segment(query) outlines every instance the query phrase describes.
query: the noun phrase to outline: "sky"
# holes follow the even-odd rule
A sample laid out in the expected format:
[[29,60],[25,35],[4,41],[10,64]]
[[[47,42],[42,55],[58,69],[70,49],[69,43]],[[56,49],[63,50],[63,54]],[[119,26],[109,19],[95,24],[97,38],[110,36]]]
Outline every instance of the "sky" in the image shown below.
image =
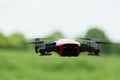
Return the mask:
[[120,0],[0,0],[0,31],[6,33],[4,34],[8,35],[15,32],[21,32],[25,34],[25,36],[30,38],[35,37],[41,37],[45,36],[49,34],[55,30],[61,31],[67,37],[72,38],[78,36],[84,36],[87,30],[93,27],[96,27],[101,29],[104,30],[107,36],[114,41],[120,42],[120,35],[119,37],[120,31]]

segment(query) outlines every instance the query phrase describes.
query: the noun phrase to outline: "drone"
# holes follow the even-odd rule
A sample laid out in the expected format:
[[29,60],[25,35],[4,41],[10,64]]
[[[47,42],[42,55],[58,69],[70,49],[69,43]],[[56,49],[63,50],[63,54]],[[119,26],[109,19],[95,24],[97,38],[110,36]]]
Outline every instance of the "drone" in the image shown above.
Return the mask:
[[35,38],[34,40],[29,42],[30,44],[34,44],[34,48],[36,53],[39,53],[40,56],[43,56],[52,55],[52,53],[56,53],[62,57],[75,57],[79,56],[81,52],[87,52],[89,56],[90,55],[95,56],[100,56],[100,45],[103,44],[112,44],[112,43],[101,41],[100,39],[94,38],[79,38],[84,41],[86,42],[84,43],[79,43],[78,41],[69,39],[60,39],[53,41],[49,41],[49,43],[45,43],[45,40],[42,40],[42,38]]

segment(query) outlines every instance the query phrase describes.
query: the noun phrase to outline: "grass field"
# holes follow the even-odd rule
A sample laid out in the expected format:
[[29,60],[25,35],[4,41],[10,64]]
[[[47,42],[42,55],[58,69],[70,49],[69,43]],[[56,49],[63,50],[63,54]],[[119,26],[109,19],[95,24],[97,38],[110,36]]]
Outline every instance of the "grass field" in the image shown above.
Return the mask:
[[47,56],[41,57],[35,54],[34,55],[34,51],[29,51],[11,50],[7,50],[3,49],[5,50],[0,50],[0,80],[120,80],[120,56],[102,56],[98,57],[92,56],[88,56],[82,55],[78,57],[61,57],[57,55]]

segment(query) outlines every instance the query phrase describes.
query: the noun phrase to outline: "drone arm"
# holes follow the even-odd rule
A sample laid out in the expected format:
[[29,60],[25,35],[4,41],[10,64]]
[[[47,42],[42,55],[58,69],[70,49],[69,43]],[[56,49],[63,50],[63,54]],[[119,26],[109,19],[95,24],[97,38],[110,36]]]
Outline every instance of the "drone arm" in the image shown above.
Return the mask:
[[85,44],[81,44],[80,51],[81,52],[88,52],[89,50],[87,45]]
[[51,51],[58,52],[58,46],[50,44],[47,44],[45,50],[48,52],[53,52]]
[[45,49],[41,49],[39,52],[42,54],[40,55],[51,55],[51,53],[49,53],[53,51],[57,52],[58,51],[58,47],[56,45],[50,44],[45,44]]
[[96,47],[89,46],[86,44],[81,44],[80,50],[82,51],[80,52],[88,52],[89,54],[87,55],[99,55],[100,50],[99,50],[98,46]]

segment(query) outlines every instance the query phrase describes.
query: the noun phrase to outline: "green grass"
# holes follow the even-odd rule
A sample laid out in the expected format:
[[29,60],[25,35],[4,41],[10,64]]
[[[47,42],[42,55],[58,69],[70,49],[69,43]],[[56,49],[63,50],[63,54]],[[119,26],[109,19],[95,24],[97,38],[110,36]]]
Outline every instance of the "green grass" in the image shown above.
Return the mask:
[[97,80],[120,80],[120,58],[116,56],[103,56],[105,55],[98,57],[92,56],[88,56],[82,55],[78,57],[61,57],[57,55],[47,56],[39,56],[32,51],[11,50],[7,50],[3,49],[5,50],[0,50],[0,80]]

